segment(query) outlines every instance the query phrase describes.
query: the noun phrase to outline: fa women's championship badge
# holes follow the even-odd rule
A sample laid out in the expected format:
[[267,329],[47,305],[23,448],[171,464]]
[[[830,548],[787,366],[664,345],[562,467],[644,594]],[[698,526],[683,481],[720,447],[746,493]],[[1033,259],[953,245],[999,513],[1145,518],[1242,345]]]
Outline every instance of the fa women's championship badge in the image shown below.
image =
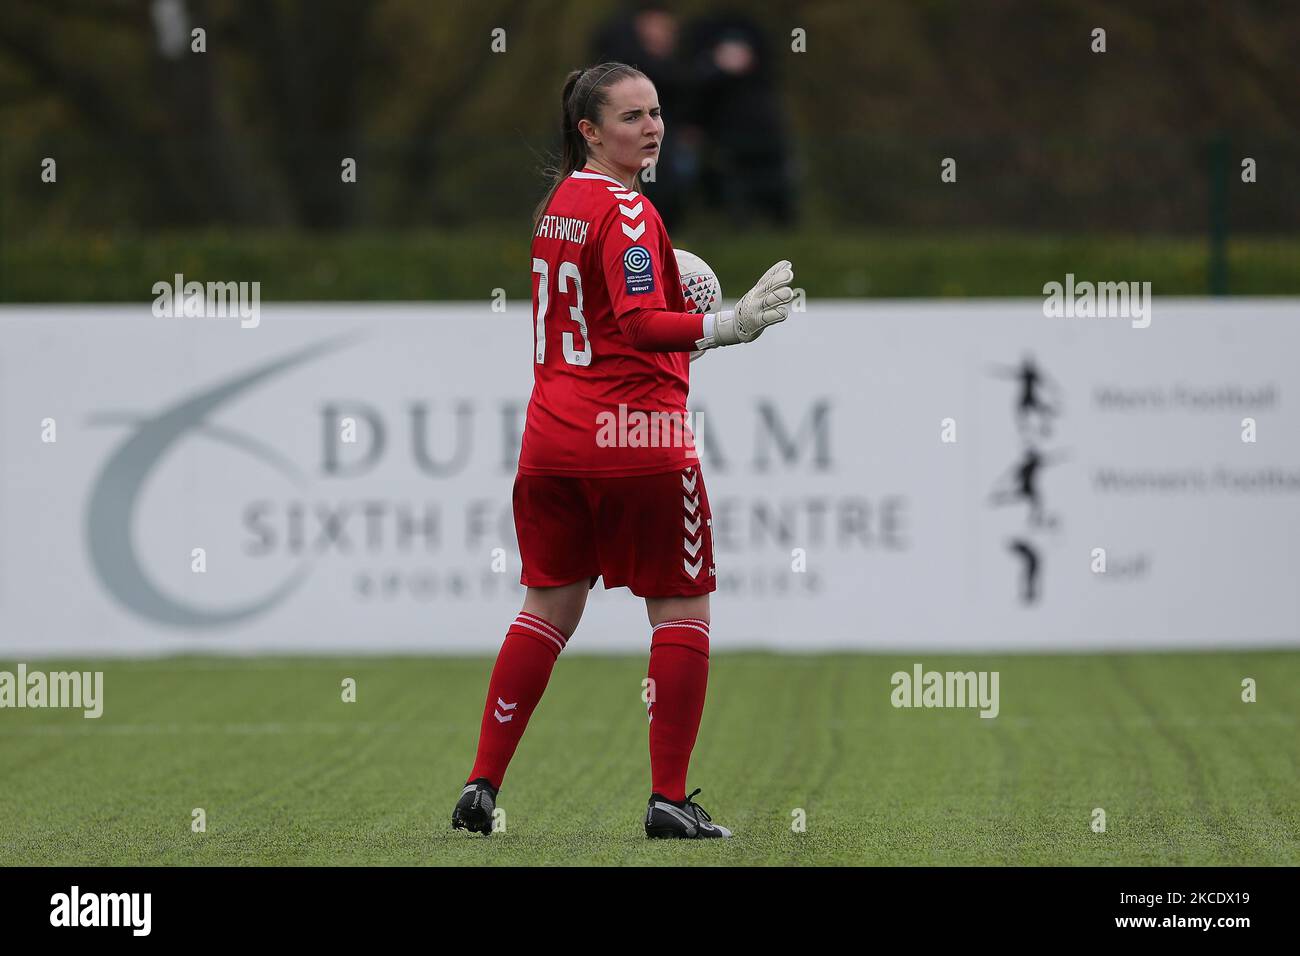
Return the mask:
[[629,248],[624,252],[623,261],[627,295],[637,295],[655,292],[651,253],[644,247],[637,245]]

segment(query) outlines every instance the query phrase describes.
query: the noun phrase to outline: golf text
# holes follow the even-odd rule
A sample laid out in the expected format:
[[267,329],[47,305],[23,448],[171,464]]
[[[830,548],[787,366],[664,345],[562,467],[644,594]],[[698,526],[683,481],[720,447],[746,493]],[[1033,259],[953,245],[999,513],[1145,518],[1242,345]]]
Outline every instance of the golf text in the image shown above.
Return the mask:
[[28,671],[25,664],[17,664],[17,672],[0,671],[0,708],[62,708],[83,709],[85,718],[99,718],[103,711],[103,672],[54,672]]
[[161,318],[185,317],[208,318],[223,318],[239,316],[241,328],[256,328],[260,322],[260,282],[211,282],[185,281],[182,274],[176,273],[173,285],[163,281],[156,282],[151,290],[155,296],[152,308],[153,316]]
[[922,664],[916,663],[911,674],[903,671],[895,672],[891,678],[891,703],[895,708],[916,707],[948,707],[953,708],[980,707],[980,718],[996,718],[999,712],[999,672],[951,672],[923,671]]
[[134,936],[146,936],[150,934],[151,918],[151,893],[98,893],[80,894],[79,887],[73,884],[70,894],[56,893],[50,900],[52,907],[50,922],[54,927],[132,927]]
[[1151,321],[1151,282],[1108,282],[1094,283],[1087,281],[1076,284],[1074,274],[1068,272],[1064,286],[1060,282],[1052,281],[1045,284],[1042,289],[1044,296],[1043,315],[1050,318],[1072,317],[1131,318],[1133,328],[1147,328]]

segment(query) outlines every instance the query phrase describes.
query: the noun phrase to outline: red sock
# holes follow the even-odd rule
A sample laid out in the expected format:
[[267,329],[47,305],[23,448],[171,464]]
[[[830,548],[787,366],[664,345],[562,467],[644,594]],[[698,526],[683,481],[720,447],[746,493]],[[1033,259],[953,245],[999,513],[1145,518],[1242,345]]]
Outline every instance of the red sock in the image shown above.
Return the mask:
[[554,664],[567,640],[558,629],[538,616],[527,612],[520,612],[508,632],[498,655],[490,680],[475,763],[468,779],[487,778],[493,787],[500,788],[506,770],[533,711],[542,697]]
[[648,709],[650,717],[649,742],[653,791],[672,801],[684,801],[688,766],[700,723],[706,694],[708,670],[709,623],[698,619],[682,619],[661,623],[653,628],[648,674],[653,694]]

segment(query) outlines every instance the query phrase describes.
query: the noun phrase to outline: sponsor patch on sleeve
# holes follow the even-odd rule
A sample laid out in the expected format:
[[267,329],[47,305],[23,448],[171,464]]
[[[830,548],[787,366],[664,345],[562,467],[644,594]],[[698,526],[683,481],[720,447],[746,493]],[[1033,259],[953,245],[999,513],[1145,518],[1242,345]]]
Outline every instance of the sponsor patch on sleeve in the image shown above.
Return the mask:
[[628,295],[639,295],[655,292],[653,265],[650,252],[644,246],[634,245],[626,250],[623,257],[623,266],[625,275],[626,291]]

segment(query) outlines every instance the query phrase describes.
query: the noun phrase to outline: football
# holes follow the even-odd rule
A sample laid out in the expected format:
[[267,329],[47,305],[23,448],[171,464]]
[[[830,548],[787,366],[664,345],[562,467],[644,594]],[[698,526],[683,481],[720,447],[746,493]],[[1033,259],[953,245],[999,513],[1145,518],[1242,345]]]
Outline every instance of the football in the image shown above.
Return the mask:
[[689,312],[704,314],[715,310],[721,300],[721,290],[719,281],[713,270],[702,258],[684,250],[674,250],[680,274],[682,291]]
[[[721,299],[720,283],[714,271],[702,258],[685,250],[674,249],[681,280],[681,286],[688,312],[703,314],[714,310],[720,305]],[[690,352],[690,360],[694,361],[704,354],[703,350]]]

